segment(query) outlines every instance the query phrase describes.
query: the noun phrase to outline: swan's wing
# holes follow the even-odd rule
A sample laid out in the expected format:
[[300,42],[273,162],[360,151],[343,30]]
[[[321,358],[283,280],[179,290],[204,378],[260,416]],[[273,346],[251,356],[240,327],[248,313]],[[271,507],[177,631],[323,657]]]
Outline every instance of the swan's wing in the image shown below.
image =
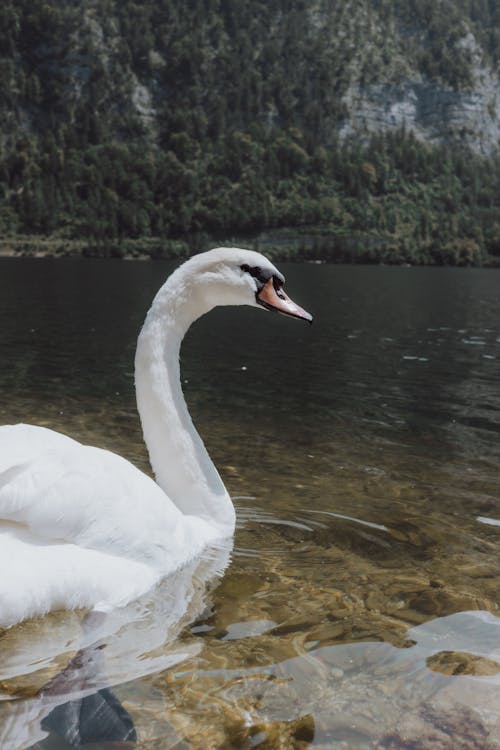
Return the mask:
[[183,532],[182,514],[152,479],[121,457],[109,451],[83,445],[69,438],[44,428],[17,425],[0,428],[0,520],[24,525],[42,541],[63,541],[149,563],[157,563],[156,555],[166,555],[166,538],[173,557],[184,540],[180,538]]
[[155,585],[164,573],[176,568],[182,560],[182,551],[186,546],[184,524],[180,523],[181,514],[155,483],[131,464],[113,453],[85,446],[60,434],[41,428],[18,425],[0,428],[0,571],[0,626],[7,626],[31,616],[59,608],[95,607],[104,609],[127,603]]

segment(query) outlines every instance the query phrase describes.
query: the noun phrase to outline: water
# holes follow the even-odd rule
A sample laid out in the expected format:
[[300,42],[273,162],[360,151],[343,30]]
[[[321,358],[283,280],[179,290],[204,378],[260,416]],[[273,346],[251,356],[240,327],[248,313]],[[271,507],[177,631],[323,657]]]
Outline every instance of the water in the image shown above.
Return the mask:
[[[83,613],[56,614],[6,631],[0,638],[0,744],[3,750],[70,748],[77,731],[93,750],[121,746],[147,748],[371,748],[487,748],[500,741],[500,636],[499,599],[500,479],[498,437],[500,429],[500,278],[496,270],[307,266],[282,265],[291,297],[315,314],[314,326],[251,309],[216,310],[194,325],[181,351],[184,389],[194,419],[235,501],[239,520],[233,548],[209,550],[203,560],[165,584],[157,595],[97,623]],[[27,421],[54,427],[83,440],[116,450],[146,469],[147,463],[134,403],[132,366],[135,338],[152,296],[173,266],[166,263],[15,259],[0,263],[0,422]]]

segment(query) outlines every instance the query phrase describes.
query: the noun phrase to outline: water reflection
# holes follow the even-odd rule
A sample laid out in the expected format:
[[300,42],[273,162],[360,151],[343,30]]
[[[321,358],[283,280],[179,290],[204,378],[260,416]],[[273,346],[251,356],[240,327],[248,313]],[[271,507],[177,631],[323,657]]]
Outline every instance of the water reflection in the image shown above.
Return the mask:
[[126,740],[133,742],[136,730],[132,719],[110,687],[166,670],[198,653],[201,647],[200,640],[193,636],[177,640],[178,634],[207,608],[211,589],[217,582],[229,563],[232,545],[229,541],[207,549],[205,554],[168,578],[148,596],[125,607],[105,614],[92,612],[81,617],[76,613],[54,613],[39,620],[34,620],[3,632],[1,640],[0,667],[0,728],[0,747],[4,750],[23,750],[46,738],[47,732],[76,747],[89,742]]
[[[61,748],[60,739],[70,747],[81,747],[91,743],[113,743],[113,747],[117,747],[117,743],[136,743],[137,735],[132,718],[115,695],[110,689],[104,688],[95,693],[57,705],[51,711],[41,722],[41,729],[48,733],[48,738],[34,746],[37,750],[54,748],[53,738],[56,738],[56,747]],[[86,674],[93,669],[95,660],[95,648],[90,648],[79,652],[64,672],[57,676],[43,691],[44,696],[64,695],[75,692],[76,688],[85,689]]]

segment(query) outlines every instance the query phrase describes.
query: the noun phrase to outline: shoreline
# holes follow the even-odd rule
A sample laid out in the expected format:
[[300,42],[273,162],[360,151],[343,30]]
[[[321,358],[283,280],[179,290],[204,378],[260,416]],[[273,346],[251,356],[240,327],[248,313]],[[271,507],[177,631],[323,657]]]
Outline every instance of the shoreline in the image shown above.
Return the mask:
[[[81,240],[75,240],[24,237],[6,240],[0,240],[0,258],[35,258],[39,259],[82,258],[113,258],[125,260],[151,260],[154,255],[141,247],[144,243],[138,242],[138,247],[118,251],[116,242],[110,241],[108,245],[103,244],[93,245]],[[127,244],[131,243],[128,239]]]
[[20,236],[16,238],[0,239],[0,258],[27,258],[46,259],[77,258],[110,259],[128,261],[183,260],[205,249],[218,246],[240,246],[259,251],[268,256],[274,262],[293,262],[314,264],[377,265],[405,267],[445,267],[500,268],[500,258],[493,256],[481,258],[479,262],[468,261],[456,263],[431,262],[414,262],[396,255],[392,258],[386,254],[373,254],[369,259],[354,254],[349,257],[342,255],[337,257],[327,254],[323,258],[321,251],[311,252],[311,248],[306,245],[299,246],[296,238],[266,237],[248,239],[242,238],[230,238],[223,240],[204,238],[203,244],[199,242],[188,243],[182,240],[164,240],[157,238],[132,239],[102,241],[91,243],[83,240],[43,237]]
[[93,258],[102,259],[133,260],[140,260],[149,261],[154,259],[148,253],[142,252],[133,252],[124,254],[119,257],[110,254],[93,252],[77,249],[54,250],[48,249],[26,249],[0,248],[0,260],[11,258],[18,259],[25,258],[48,259],[79,258],[84,259]]

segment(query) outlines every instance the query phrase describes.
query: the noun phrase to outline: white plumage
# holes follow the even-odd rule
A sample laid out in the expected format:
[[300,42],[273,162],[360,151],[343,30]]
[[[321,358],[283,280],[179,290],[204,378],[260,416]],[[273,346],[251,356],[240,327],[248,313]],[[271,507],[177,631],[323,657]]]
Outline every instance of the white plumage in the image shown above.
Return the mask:
[[247,250],[221,248],[193,257],[171,275],[156,296],[138,340],[135,371],[138,408],[156,482],[120,456],[109,451],[83,445],[62,434],[41,427],[22,425],[0,427],[0,626],[8,626],[32,616],[60,608],[90,608],[105,610],[126,604],[154,587],[160,579],[190,561],[208,544],[233,534],[235,519],[233,504],[191,421],[180,387],[179,352],[182,338],[192,322],[217,304],[263,304],[259,298],[268,277],[265,307],[310,320],[310,316],[285,297],[275,280],[283,277],[264,256]]

